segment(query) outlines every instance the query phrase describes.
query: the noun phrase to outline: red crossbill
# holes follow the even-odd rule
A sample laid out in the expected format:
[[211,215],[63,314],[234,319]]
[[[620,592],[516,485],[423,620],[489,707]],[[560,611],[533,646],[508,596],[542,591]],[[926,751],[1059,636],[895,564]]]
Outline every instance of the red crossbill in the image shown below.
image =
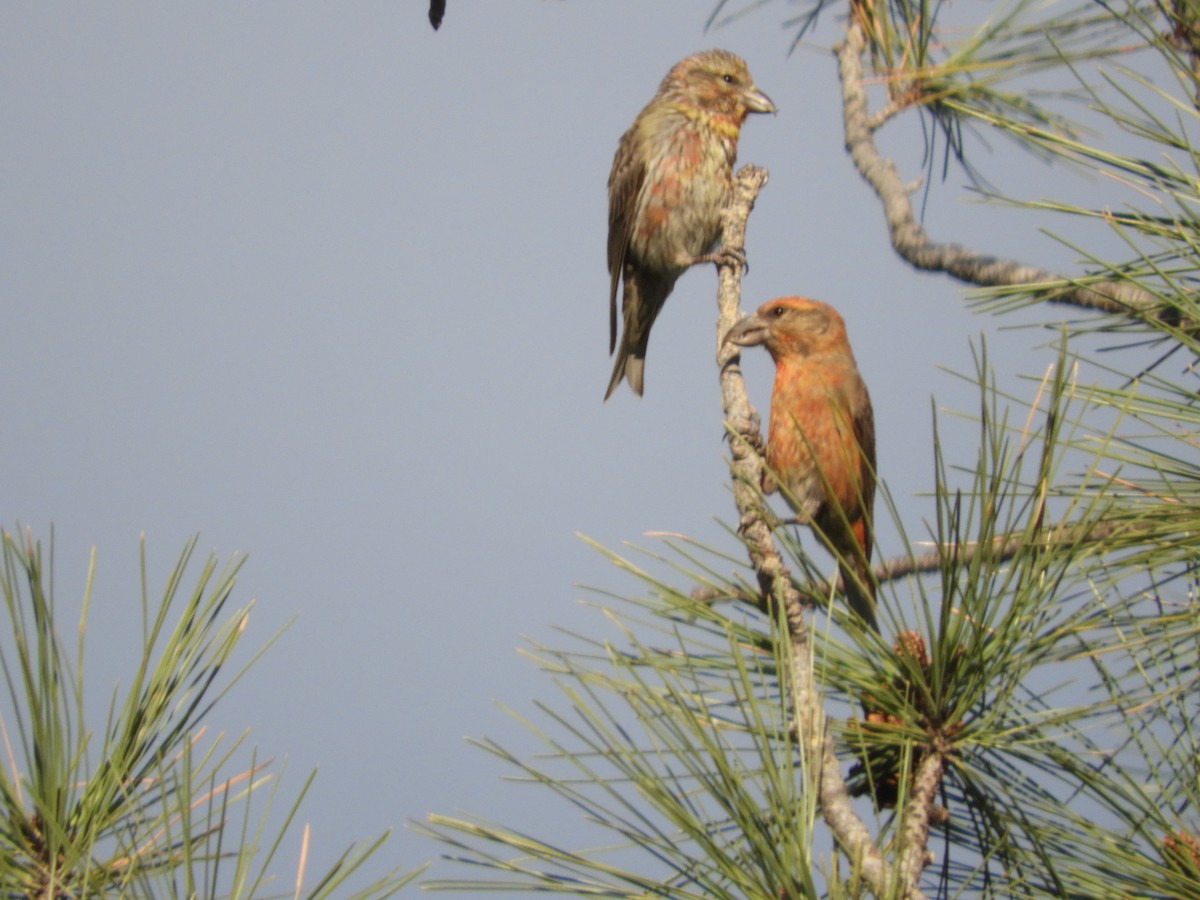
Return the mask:
[[637,395],[643,394],[645,357],[650,329],[678,278],[693,264],[718,261],[722,255],[711,253],[721,234],[721,213],[730,191],[740,129],[749,112],[775,112],[776,106],[755,85],[742,58],[720,49],[695,54],[674,65],[654,95],[619,141],[608,183],[609,199],[608,267],[610,275],[610,353],[617,349],[617,282],[623,281],[623,335],[605,400],[625,377]]
[[815,530],[839,560],[849,604],[868,625],[878,631],[874,608],[874,585],[869,566],[873,541],[871,519],[876,483],[873,411],[865,383],[856,366],[842,317],[829,305],[800,296],[770,300],[731,329],[724,339],[740,346],[765,345],[776,365],[765,460],[772,477],[764,478],[764,491],[774,490],[776,479],[799,518]]

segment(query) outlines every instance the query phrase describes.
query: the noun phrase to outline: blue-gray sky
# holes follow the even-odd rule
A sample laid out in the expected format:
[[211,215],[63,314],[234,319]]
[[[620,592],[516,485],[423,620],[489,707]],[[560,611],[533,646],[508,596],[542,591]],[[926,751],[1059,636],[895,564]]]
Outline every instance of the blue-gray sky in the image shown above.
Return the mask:
[[[617,139],[675,60],[715,44],[742,54],[780,113],[749,120],[740,159],[768,166],[772,177],[750,222],[745,307],[781,294],[808,293],[840,307],[875,403],[881,473],[919,537],[931,477],[930,401],[970,406],[971,393],[938,367],[970,368],[969,338],[987,330],[1001,371],[1039,371],[1050,358],[1037,336],[998,334],[996,320],[967,313],[955,284],[910,272],[890,254],[880,211],[844,156],[830,27],[790,54],[789,6],[780,3],[705,34],[709,4],[692,0],[452,0],[441,32],[428,28],[424,2],[6,4],[0,12],[0,242],[3,523],[55,531],[59,598],[79,597],[89,548],[98,548],[91,665],[100,710],[115,678],[128,677],[127,641],[138,629],[137,542],[145,534],[155,591],[187,536],[199,531],[201,552],[249,554],[236,599],[255,602],[248,645],[296,622],[213,716],[212,727],[248,735],[264,757],[287,758],[289,785],[321,768],[302,817],[315,825],[316,863],[328,863],[352,840],[399,827],[384,853],[390,863],[417,864],[438,849],[401,829],[406,820],[465,808],[500,820],[521,794],[499,783],[500,768],[462,739],[483,734],[520,747],[526,739],[497,707],[554,695],[548,681],[514,651],[526,633],[546,638],[556,624],[608,633],[579,603],[583,584],[630,591],[637,587],[576,537],[580,531],[611,547],[665,530],[731,546],[716,519],[730,520],[714,354],[715,274],[702,266],[681,279],[653,333],[643,400],[623,388],[602,404],[607,378],[606,179]],[[1025,218],[965,203],[960,174],[934,188],[926,222],[931,232],[1054,265],[1071,260]],[[1019,156],[1006,172],[1003,155],[983,160],[1002,187],[1039,196],[1054,173]],[[918,175],[920,134],[903,124],[883,140]],[[753,353],[744,369],[765,414],[771,364]],[[541,818],[557,832],[577,813],[551,802]]]

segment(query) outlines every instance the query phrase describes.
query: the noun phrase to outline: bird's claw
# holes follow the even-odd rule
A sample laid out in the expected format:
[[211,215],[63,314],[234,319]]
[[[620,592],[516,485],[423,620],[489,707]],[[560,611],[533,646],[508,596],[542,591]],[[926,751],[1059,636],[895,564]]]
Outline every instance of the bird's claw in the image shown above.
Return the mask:
[[760,414],[755,410],[751,410],[749,418],[749,425],[747,433],[747,437],[755,447],[761,453],[765,452],[765,443],[762,436],[762,426]]
[[745,274],[749,274],[749,266],[747,256],[744,248],[736,247],[722,246],[714,255],[716,258],[715,262],[719,265],[740,266],[743,270]]
[[723,245],[716,251],[691,258],[692,265],[710,262],[718,266],[742,267],[744,273],[749,274],[749,265],[744,248]]
[[760,458],[765,458],[766,444],[761,431],[761,419],[757,411],[752,410],[749,414],[748,418],[738,423],[728,422],[727,426],[726,439],[730,441],[731,446],[740,444],[750,449],[754,455]]

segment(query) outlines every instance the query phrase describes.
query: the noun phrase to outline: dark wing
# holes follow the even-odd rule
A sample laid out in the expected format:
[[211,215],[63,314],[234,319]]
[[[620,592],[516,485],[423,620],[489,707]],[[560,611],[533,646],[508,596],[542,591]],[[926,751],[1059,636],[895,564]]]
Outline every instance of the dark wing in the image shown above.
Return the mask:
[[622,137],[618,145],[608,183],[609,207],[609,226],[607,250],[608,267],[610,275],[610,354],[614,352],[616,345],[618,321],[617,292],[633,230],[638,196],[646,176],[646,165],[635,158],[635,124]]

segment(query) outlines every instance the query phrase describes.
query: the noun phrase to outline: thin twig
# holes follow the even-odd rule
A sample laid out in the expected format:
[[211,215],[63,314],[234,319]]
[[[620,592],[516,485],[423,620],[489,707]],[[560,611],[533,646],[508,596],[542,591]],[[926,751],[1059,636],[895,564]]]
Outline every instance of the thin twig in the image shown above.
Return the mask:
[[[988,541],[948,542],[919,555],[901,556],[881,561],[873,566],[874,579],[881,584],[913,575],[937,572],[943,568],[945,559],[953,559],[955,566],[964,567],[980,554],[986,552],[996,561],[1005,561],[1013,558],[1034,540],[1027,531],[996,536]],[[1162,531],[1162,525],[1156,522],[1138,523],[1129,521],[1115,520],[1084,525],[1061,525],[1044,533],[1035,540],[1042,548],[1108,540],[1119,534],[1130,541],[1150,537]],[[814,605],[831,595],[830,583],[816,579],[801,586],[791,583],[800,605]],[[748,594],[732,594],[726,589],[697,588],[690,596],[699,602],[713,602],[734,599],[755,603],[757,598]],[[844,583],[840,577],[835,590],[844,593]]]
[[[901,578],[913,574],[940,571],[946,558],[953,558],[956,565],[963,566],[985,551],[995,559],[1000,561],[1012,558],[1033,540],[1027,532],[1000,535],[989,541],[979,542],[947,543],[921,555],[895,558],[878,563],[872,568],[879,583]],[[1122,531],[1126,537],[1135,537],[1140,533],[1150,534],[1154,529],[1149,525],[1140,526],[1132,522],[1120,520],[1076,526],[1066,525],[1052,529],[1036,539],[1040,546],[1073,544],[1106,540]]]

